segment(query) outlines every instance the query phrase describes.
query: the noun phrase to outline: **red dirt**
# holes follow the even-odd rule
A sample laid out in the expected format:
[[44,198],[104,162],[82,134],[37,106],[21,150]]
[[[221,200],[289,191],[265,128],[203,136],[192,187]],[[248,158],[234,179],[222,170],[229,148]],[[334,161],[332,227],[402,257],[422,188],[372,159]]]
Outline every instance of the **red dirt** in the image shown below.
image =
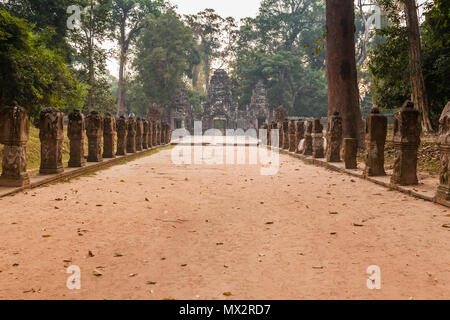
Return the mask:
[[[170,149],[157,154],[100,172],[95,175],[30,191],[0,200],[0,299],[328,299],[447,299],[450,294],[450,230],[441,226],[450,222],[449,212],[446,208],[385,189],[369,182],[305,164],[291,157],[280,155],[281,168],[276,176],[261,176],[258,165],[174,166],[170,160]],[[371,265],[381,266],[382,290],[369,290],[366,286],[366,269]],[[68,290],[66,268],[69,264],[81,267],[81,290]],[[93,275],[93,269],[103,272],[99,278]],[[225,297],[223,292],[231,292],[233,296]]]

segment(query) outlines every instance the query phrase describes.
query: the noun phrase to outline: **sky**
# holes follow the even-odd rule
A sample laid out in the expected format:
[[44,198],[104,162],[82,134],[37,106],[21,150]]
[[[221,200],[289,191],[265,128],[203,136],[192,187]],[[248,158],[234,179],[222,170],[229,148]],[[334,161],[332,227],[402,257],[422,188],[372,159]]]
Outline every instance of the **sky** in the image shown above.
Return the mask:
[[[177,12],[181,14],[195,14],[207,8],[213,8],[221,17],[227,17],[231,16],[238,20],[247,17],[256,17],[261,1],[262,0],[169,0],[170,2],[178,7]],[[107,62],[107,67],[111,74],[118,78],[118,64],[117,60],[113,58],[109,58]],[[115,45],[111,43],[107,43],[108,48]]]

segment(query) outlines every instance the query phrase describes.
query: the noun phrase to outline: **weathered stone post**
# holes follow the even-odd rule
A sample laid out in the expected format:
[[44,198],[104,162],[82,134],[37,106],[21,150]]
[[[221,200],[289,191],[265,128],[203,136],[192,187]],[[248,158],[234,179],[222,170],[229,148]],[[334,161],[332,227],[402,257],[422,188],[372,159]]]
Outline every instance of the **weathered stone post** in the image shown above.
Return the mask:
[[312,140],[313,158],[318,159],[323,158],[325,157],[324,153],[323,132],[323,127],[320,121],[320,119],[315,119],[313,120],[312,131]]
[[157,144],[159,147],[162,143],[162,139],[161,141],[162,135],[162,124],[159,120],[157,123]]
[[289,151],[291,152],[295,152],[296,150],[296,123],[294,120],[290,120],[292,121],[289,121],[288,129],[289,135]]
[[158,145],[157,142],[157,123],[156,121],[152,121],[152,146],[155,147]]
[[450,153],[450,101],[446,106],[440,118],[439,124],[440,123],[438,143],[440,150],[441,169],[440,174],[440,184],[437,191],[436,198],[438,202],[442,200],[450,201],[450,182],[449,175]]
[[85,119],[83,115],[80,110],[75,110],[69,114],[68,119],[69,119],[68,126],[68,130],[67,134],[70,141],[70,157],[68,167],[74,168],[78,167],[82,167],[86,165],[86,161],[84,155],[84,145],[85,137],[84,139],[85,123]]
[[268,146],[272,146],[272,130],[275,130],[276,128],[276,124],[274,121],[270,123],[268,127],[267,138],[267,144]]
[[289,150],[289,121],[287,118],[283,121],[282,125],[283,137],[283,143],[282,148],[286,150]]
[[[267,136],[267,132],[269,129],[269,125],[268,127],[267,123],[265,123],[261,126],[260,137],[261,143],[263,146],[267,146],[268,145],[267,141],[264,141],[263,138],[264,133],[265,133],[265,137],[267,140],[268,134]],[[266,130],[266,132],[263,131]]]
[[296,122],[296,131],[295,136],[296,134],[295,145],[295,151],[296,153],[300,153],[300,149],[299,147],[301,140],[305,139],[304,138],[304,134],[305,130],[304,121],[300,120]]
[[167,144],[170,144],[172,140],[172,128],[170,124],[168,124],[167,127]]
[[148,147],[149,149],[153,147],[153,122],[150,120],[148,120]]
[[345,138],[344,141],[344,145],[343,150],[345,166],[346,169],[357,169],[357,159],[358,143],[357,139],[353,138]]
[[127,135],[127,153],[136,153],[137,151],[136,144],[137,124],[136,119],[133,114],[128,118]]
[[282,122],[278,122],[277,124],[277,128],[279,133],[279,144],[278,148],[281,149],[283,148],[284,143],[283,139],[284,140],[283,128],[283,124]]
[[128,122],[125,116],[123,115],[118,119],[117,124],[117,151],[116,155],[121,156],[122,156],[126,155],[127,151],[127,136]]
[[146,119],[142,120],[143,126],[143,134],[142,147],[143,149],[147,149],[149,148],[148,144],[149,132],[149,123]]
[[342,142],[342,131],[343,133],[342,124],[342,119],[339,114],[339,112],[335,112],[328,121],[327,130],[327,147],[326,156],[327,162],[340,162],[341,160],[340,154],[341,150]]
[[161,145],[165,145],[166,143],[166,135],[165,137],[166,131],[166,123],[162,122],[161,125]]
[[421,141],[420,138],[421,133],[420,112],[414,109],[414,104],[410,101],[406,101],[401,110],[395,114],[394,131],[394,136],[393,140],[395,152],[395,158],[393,174],[391,178],[391,183],[399,185],[413,185],[418,184],[417,171],[417,161],[418,149]]
[[88,139],[88,157],[87,162],[103,162],[102,151],[102,142],[104,119],[97,111],[93,111],[89,113],[86,119],[86,132]]
[[114,148],[115,144],[114,139],[115,141],[116,129],[116,123],[115,119],[110,113],[106,113],[105,116],[104,120],[103,133],[103,158],[115,158]]
[[40,133],[39,135],[41,143],[41,159],[40,174],[51,174],[63,172],[62,151],[62,146],[64,138],[63,125],[64,127],[64,114],[55,108],[44,108],[40,114],[40,123],[39,121]]
[[303,154],[303,155],[307,156],[311,156],[313,153],[313,148],[312,129],[312,121],[308,120],[305,123],[304,145]]
[[144,131],[142,119],[139,116],[136,120],[136,150],[138,151],[142,151],[142,143]]
[[0,178],[0,186],[11,187],[23,187],[30,184],[30,180],[26,168],[27,164],[26,155],[26,144],[29,138],[29,120],[25,108],[16,105],[12,107],[4,107],[0,112],[0,143],[4,144],[2,167],[2,174]]
[[384,154],[387,131],[387,117],[381,114],[378,108],[373,108],[370,115],[367,117],[366,121],[365,140],[367,153],[366,156],[366,165],[364,173],[367,176],[382,176],[386,175],[384,167]]

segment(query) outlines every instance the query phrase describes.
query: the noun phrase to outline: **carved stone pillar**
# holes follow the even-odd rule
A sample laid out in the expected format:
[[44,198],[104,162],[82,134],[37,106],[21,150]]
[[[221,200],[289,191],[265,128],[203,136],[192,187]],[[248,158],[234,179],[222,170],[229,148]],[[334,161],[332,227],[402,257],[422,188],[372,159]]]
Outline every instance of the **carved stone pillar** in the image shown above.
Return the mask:
[[283,148],[284,142],[283,124],[283,123],[284,122],[278,122],[277,124],[277,128],[279,135],[279,143],[278,148],[281,149]]
[[327,149],[326,156],[327,162],[341,162],[340,152],[341,152],[343,130],[342,125],[342,119],[337,111],[331,116],[328,122],[327,129]]
[[288,127],[289,137],[289,151],[291,152],[295,152],[296,150],[296,122],[293,120],[292,119],[289,123]]
[[325,157],[324,152],[323,130],[323,127],[320,121],[320,119],[315,119],[313,120],[312,133],[312,140],[313,158],[318,159],[323,158]]
[[30,180],[26,168],[27,164],[26,155],[26,144],[29,138],[29,120],[25,108],[24,108],[17,105],[13,107],[4,107],[0,112],[0,143],[4,144],[2,167],[2,174],[0,178],[0,186],[11,187],[22,187],[30,185]]
[[283,138],[283,143],[282,148],[286,150],[289,150],[289,120],[287,119],[284,120],[282,124]]
[[149,149],[153,147],[153,122],[150,120],[148,120],[148,127],[149,125],[148,132],[148,147]]
[[147,149],[149,148],[148,144],[149,132],[149,122],[147,120],[143,120],[143,134],[142,147],[143,149]]
[[161,141],[162,135],[162,124],[159,120],[157,123],[157,144],[159,147],[162,143],[162,139]]
[[311,156],[313,153],[313,148],[312,129],[312,121],[308,120],[305,123],[304,146],[303,151],[303,155],[307,156]]
[[128,120],[127,135],[127,153],[136,153],[137,151],[136,144],[137,124],[136,119],[134,116],[130,116]]
[[357,139],[353,138],[345,138],[344,141],[344,145],[343,150],[345,166],[346,169],[357,169],[357,159],[358,143]]
[[387,131],[387,117],[381,114],[378,108],[373,108],[370,115],[367,117],[366,122],[365,141],[366,145],[366,166],[364,172],[366,176],[382,176],[386,175],[384,167],[384,154]]
[[64,127],[64,114],[55,108],[44,108],[40,114],[40,123],[39,121],[40,133],[39,135],[41,143],[41,159],[40,174],[50,174],[59,173],[64,172],[62,158],[62,146],[64,138],[63,125]]
[[[268,134],[267,136],[267,131],[269,131],[269,127],[268,127],[267,123],[264,123],[261,127],[260,137],[261,143],[263,146],[267,146],[268,145],[267,140]],[[264,135],[266,140],[265,142],[264,140]]]
[[103,129],[103,158],[115,158],[115,153],[114,153],[116,129],[116,122],[114,117],[109,113],[105,114]]
[[118,119],[117,124],[117,151],[116,155],[121,156],[122,156],[126,155],[127,151],[127,136],[128,122],[125,116],[123,115]]
[[450,182],[449,178],[450,150],[450,101],[445,108],[440,118],[440,122],[438,143],[440,150],[441,169],[440,174],[440,183],[437,191],[436,198],[438,201],[441,200],[450,201]]
[[88,157],[87,162],[103,162],[102,151],[102,141],[104,121],[103,117],[96,111],[91,111],[86,119],[86,132],[88,139]]
[[84,155],[84,145],[85,137],[84,139],[85,125],[85,119],[83,115],[80,110],[75,110],[69,114],[68,119],[69,119],[68,126],[68,130],[67,134],[70,141],[70,157],[69,162],[67,166],[73,168],[82,167],[86,165],[86,161]]
[[165,138],[166,140],[166,135],[165,137],[166,131],[166,125],[165,123],[161,123],[161,143],[159,144],[164,145],[166,144]]
[[305,129],[304,122],[303,120],[300,120],[296,122],[296,136],[295,143],[296,147],[295,151],[296,153],[300,153],[301,151],[299,147],[301,140],[305,139],[304,138]]
[[156,147],[158,145],[157,142],[157,123],[156,121],[152,121],[152,147]]
[[138,151],[142,151],[142,143],[144,131],[142,119],[139,116],[136,120],[136,150]]
[[393,140],[395,152],[395,157],[393,175],[391,178],[391,183],[399,185],[414,185],[418,184],[417,171],[417,163],[418,149],[421,141],[420,138],[421,133],[420,112],[414,109],[414,104],[408,100],[403,106],[401,110],[395,114],[394,131],[394,136]]

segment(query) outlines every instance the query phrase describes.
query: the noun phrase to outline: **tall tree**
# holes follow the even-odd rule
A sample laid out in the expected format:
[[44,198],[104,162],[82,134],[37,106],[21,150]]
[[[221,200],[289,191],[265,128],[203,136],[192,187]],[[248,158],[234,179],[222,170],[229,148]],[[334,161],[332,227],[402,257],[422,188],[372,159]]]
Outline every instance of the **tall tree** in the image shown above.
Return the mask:
[[164,0],[112,0],[112,24],[111,24],[114,37],[118,42],[119,46],[119,71],[118,94],[118,102],[117,102],[120,114],[126,111],[125,96],[126,91],[125,84],[125,71],[129,50],[141,30],[146,26],[147,20],[145,17],[152,14],[158,14],[164,5]]
[[343,119],[343,136],[346,138],[357,138],[361,147],[363,143],[362,132],[362,119],[359,101],[359,92],[357,82],[357,76],[354,35],[355,33],[355,8],[353,0],[326,0],[326,7],[327,29],[327,59],[328,95],[329,117],[336,111],[340,113]]
[[423,62],[421,44],[419,25],[416,2],[415,0],[403,0],[404,2],[406,19],[408,31],[410,67],[412,92],[412,99],[417,109],[421,111],[422,115],[421,123],[423,131],[428,133],[433,131],[430,119],[430,106],[422,69]]

